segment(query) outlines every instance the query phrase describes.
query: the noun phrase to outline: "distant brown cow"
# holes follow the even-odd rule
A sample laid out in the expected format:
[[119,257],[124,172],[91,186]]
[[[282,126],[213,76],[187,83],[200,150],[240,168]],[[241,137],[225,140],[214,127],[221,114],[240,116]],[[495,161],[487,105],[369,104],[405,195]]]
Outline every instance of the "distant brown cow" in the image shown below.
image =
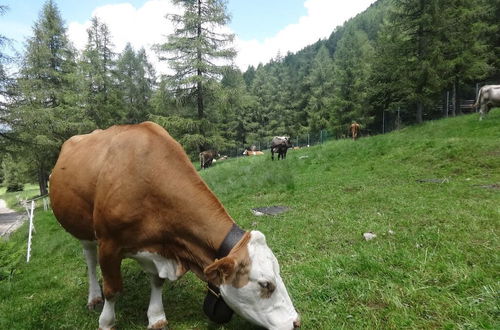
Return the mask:
[[215,157],[220,157],[220,154],[215,151],[211,150],[207,151],[204,151],[199,154],[200,162],[201,169],[205,169],[211,166],[213,161]]
[[355,121],[350,125],[350,129],[351,135],[353,140],[356,140],[358,136],[360,129],[360,125]]

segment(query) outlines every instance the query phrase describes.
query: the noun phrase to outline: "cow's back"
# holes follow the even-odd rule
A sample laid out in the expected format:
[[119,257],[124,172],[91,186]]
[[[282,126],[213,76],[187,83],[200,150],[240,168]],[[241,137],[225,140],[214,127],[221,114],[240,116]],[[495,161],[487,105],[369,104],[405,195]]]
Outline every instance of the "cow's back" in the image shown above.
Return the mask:
[[[168,157],[171,167],[181,169],[175,171],[177,176],[182,175],[179,171],[195,172],[179,144],[169,136],[167,132],[155,124],[147,122],[137,125],[116,126],[84,135],[75,136],[65,142],[50,178],[50,195],[52,208],[57,219],[66,230],[79,239],[86,240],[94,240],[96,233],[102,237],[108,231],[116,231],[123,223],[110,224],[108,219],[122,219],[126,221],[139,216],[139,210],[144,210],[147,197],[150,201],[150,190],[162,175],[169,175],[169,169],[161,166]],[[179,162],[188,165],[179,167]]]

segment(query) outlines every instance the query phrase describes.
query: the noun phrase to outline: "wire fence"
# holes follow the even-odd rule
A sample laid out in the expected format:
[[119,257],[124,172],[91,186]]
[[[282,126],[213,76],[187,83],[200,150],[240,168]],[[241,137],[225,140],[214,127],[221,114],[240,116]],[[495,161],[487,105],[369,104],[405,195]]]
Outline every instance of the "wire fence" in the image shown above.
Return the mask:
[[[291,136],[290,139],[293,148],[301,148],[321,144],[328,141],[336,139],[336,136],[332,134],[326,130],[322,130],[315,134],[306,134]],[[226,149],[219,152],[221,156],[236,157],[243,156],[243,152],[247,149],[262,151],[270,150],[271,144],[271,138],[267,139],[259,140],[244,144],[240,144],[235,147]]]
[[[437,96],[433,105],[426,106],[422,115],[424,121],[461,115],[479,111],[473,107],[478,91],[483,85],[496,83],[491,81],[482,81],[484,82],[471,83],[452,89],[445,90]],[[380,134],[384,134],[404,127],[415,123],[415,112],[414,105],[402,105],[396,109],[382,111],[375,114],[373,121],[370,125],[362,125],[359,137],[365,137]],[[300,147],[311,146],[323,143],[330,140],[334,140],[350,138],[347,125],[346,127],[337,127],[331,130],[323,130],[317,133],[304,134],[295,136],[290,136],[293,147]],[[271,138],[261,140],[251,141],[245,145],[241,144],[221,151],[220,154],[230,157],[237,157],[242,156],[245,149],[250,148],[263,151],[270,150]]]

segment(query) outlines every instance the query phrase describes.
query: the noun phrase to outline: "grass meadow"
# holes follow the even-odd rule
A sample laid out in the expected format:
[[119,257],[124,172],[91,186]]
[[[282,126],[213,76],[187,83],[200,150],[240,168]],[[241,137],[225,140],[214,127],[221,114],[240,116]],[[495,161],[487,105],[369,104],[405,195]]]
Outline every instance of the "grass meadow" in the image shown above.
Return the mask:
[[[244,229],[262,231],[280,263],[282,276],[302,320],[302,329],[424,329],[435,328],[458,329],[500,329],[500,108],[486,119],[480,122],[477,114],[429,122],[383,135],[362,138],[358,141],[340,140],[301,150],[290,150],[285,161],[271,161],[269,153],[261,157],[228,159],[201,173],[204,179],[220,199],[236,222]],[[86,310],[87,286],[85,262],[79,243],[62,229],[49,211],[37,210],[31,263],[25,264],[27,229],[26,224],[7,241],[0,242],[0,329],[97,329],[99,313]],[[191,272],[176,282],[165,284],[163,298],[170,329],[258,329],[237,315],[225,326],[213,325],[204,315],[201,309],[206,287]],[[126,260],[122,267],[125,291],[116,306],[118,329],[144,329],[147,325],[146,311],[149,299],[149,279],[134,261]],[[289,212],[276,216],[254,216],[250,209],[270,205],[290,206]],[[372,231],[378,237],[368,242],[361,235]],[[4,194],[2,198],[14,201],[12,195]]]

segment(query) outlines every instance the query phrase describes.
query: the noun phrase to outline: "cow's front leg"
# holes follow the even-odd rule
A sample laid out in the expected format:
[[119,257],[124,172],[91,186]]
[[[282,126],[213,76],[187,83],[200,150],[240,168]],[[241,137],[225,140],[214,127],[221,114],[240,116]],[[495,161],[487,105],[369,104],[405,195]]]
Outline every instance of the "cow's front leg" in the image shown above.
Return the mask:
[[82,240],[81,242],[83,247],[85,259],[86,260],[88,275],[89,289],[87,307],[91,310],[95,309],[95,307],[103,302],[101,291],[98,281],[96,273],[97,257],[97,241],[86,241]]
[[114,328],[115,322],[115,304],[117,299],[117,295],[113,298],[109,298],[111,299],[106,298],[105,301],[102,312],[101,313],[99,319],[99,330],[111,330],[116,328]]
[[164,280],[155,274],[151,274],[150,283],[151,281],[151,292],[150,301],[147,313],[149,325],[148,324],[148,329],[165,329],[167,322],[166,317],[164,311],[162,300],[162,291]]
[[103,279],[103,288],[105,300],[104,306],[99,319],[99,329],[106,330],[114,329],[115,323],[115,304],[119,294],[123,288],[122,279],[120,270],[122,258],[121,252],[116,245],[109,241],[100,241],[99,246],[99,263],[101,268]]

